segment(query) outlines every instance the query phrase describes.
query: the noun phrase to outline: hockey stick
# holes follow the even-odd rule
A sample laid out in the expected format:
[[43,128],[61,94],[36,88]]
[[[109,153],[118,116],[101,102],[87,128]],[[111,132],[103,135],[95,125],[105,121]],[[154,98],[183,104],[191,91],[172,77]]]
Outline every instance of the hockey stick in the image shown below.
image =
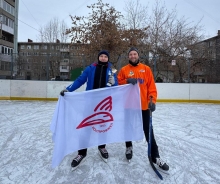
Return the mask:
[[[162,176],[158,171],[154,165],[152,160],[151,153],[151,145],[152,139],[151,141],[152,137],[152,112],[149,108],[150,113],[149,128],[149,134],[148,149],[148,157],[150,164],[152,168],[160,179],[163,180],[163,177]],[[152,104],[152,98],[154,97],[150,96],[150,104]]]

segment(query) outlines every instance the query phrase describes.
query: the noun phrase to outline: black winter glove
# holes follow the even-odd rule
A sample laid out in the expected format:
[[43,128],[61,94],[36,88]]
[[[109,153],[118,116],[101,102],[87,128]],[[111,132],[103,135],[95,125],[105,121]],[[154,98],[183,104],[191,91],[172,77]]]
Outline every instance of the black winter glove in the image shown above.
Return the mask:
[[154,112],[156,110],[156,106],[155,103],[151,102],[153,103],[149,103],[148,106],[148,108],[152,111],[150,112]]
[[65,89],[61,91],[60,94],[62,96],[64,96],[64,93],[69,91]]
[[135,78],[128,78],[127,81],[127,83],[130,83],[134,85],[137,84],[137,79]]

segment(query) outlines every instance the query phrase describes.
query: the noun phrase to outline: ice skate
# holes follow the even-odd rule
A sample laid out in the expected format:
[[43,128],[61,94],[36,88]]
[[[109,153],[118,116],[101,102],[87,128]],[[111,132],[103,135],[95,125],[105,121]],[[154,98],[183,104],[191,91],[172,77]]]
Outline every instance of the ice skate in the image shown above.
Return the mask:
[[85,160],[86,155],[77,155],[73,160],[71,164],[72,170],[73,171],[77,169]]
[[160,158],[156,158],[156,162],[154,162],[155,160],[153,162],[158,169],[162,172],[166,174],[169,174],[169,167],[167,163],[165,162]]
[[104,148],[98,148],[100,157],[101,157],[103,161],[107,163],[109,155],[108,154],[107,150]]
[[131,161],[133,154],[132,148],[133,150],[132,146],[128,147],[127,146],[125,154],[128,161],[129,163]]

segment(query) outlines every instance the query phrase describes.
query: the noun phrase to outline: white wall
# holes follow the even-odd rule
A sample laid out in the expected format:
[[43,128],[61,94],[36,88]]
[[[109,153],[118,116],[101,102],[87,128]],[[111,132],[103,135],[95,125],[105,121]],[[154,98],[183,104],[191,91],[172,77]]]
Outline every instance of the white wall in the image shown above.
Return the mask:
[[39,97],[46,98],[47,90],[47,82],[45,81],[32,81],[28,80],[24,81],[20,80],[11,80],[10,91],[10,97],[33,97],[37,98]]
[[8,80],[0,80],[0,97],[3,97],[10,96],[10,82],[12,81]]
[[215,101],[219,103],[220,103],[220,84],[213,84],[185,83],[157,83],[156,86],[157,86],[158,94],[158,100],[163,101],[185,101],[210,102]]
[[157,88],[158,92],[158,99],[173,99],[189,100],[190,98],[189,88],[189,84],[183,83],[156,83]]
[[[72,83],[71,81],[67,82],[68,81],[63,82],[65,81],[46,81],[47,83],[47,96],[45,97],[50,98],[58,98],[59,95],[61,90],[65,89],[68,86]],[[82,85],[79,89],[75,90],[78,92],[83,91],[85,91],[86,87],[84,84],[83,87]]]
[[190,87],[190,99],[201,99],[216,100],[220,100],[220,84],[191,84]]
[[[45,99],[45,98],[49,100],[54,98],[58,98],[59,95],[61,90],[65,88],[73,82],[69,81],[45,81],[41,81],[21,80],[0,80],[0,99],[11,99],[9,98],[22,99],[41,98]],[[75,91],[81,92],[80,91],[85,91],[85,84]]]
[[[42,99],[53,100],[58,98],[60,91],[72,83],[71,81],[41,81],[19,80],[6,80],[2,79],[4,80],[0,80],[0,99],[26,99],[28,100],[32,98],[35,99]],[[220,84],[196,84],[192,83],[188,84],[189,83],[157,83],[158,95],[158,101],[194,101],[213,102],[220,103]],[[86,86],[84,85],[77,90],[79,92],[85,90]]]

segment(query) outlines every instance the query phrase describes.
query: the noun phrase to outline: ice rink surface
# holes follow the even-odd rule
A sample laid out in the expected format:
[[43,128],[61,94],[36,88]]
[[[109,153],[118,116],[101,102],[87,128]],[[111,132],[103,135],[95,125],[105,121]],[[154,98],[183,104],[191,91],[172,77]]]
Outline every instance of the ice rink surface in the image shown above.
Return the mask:
[[104,163],[99,156],[97,148],[89,148],[86,161],[72,173],[70,165],[72,160],[77,154],[76,152],[66,156],[60,165],[54,169],[51,168],[51,162],[53,150],[52,134],[50,131],[50,122],[57,102],[29,101],[0,101],[0,184],[33,184],[37,183],[42,184],[118,184],[138,184],[149,183],[155,184],[159,183],[174,184],[215,184],[220,183],[220,105],[216,104],[186,103],[157,103],[157,109],[153,114],[153,123],[155,136],[158,144],[161,158],[165,160],[170,166],[170,175],[163,174],[164,180],[159,179],[150,166],[147,155],[147,145],[146,141],[142,141],[134,142],[134,155],[131,163],[128,163],[125,157],[125,147],[124,143],[120,143],[108,144],[106,147],[109,153],[109,158],[108,163]]

